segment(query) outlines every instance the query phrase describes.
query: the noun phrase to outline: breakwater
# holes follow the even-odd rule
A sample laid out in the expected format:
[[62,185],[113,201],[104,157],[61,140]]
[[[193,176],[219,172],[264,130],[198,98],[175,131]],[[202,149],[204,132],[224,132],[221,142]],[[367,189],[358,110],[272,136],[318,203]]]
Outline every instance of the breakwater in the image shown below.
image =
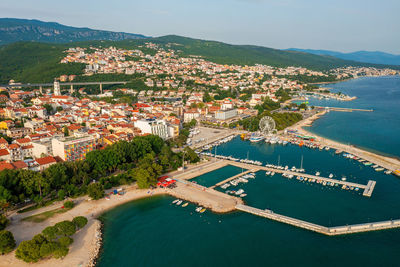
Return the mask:
[[350,234],[382,230],[396,228],[400,228],[400,219],[368,223],[349,225],[344,226],[328,227],[323,226],[305,221],[283,215],[275,213],[271,210],[263,210],[245,205],[240,204],[236,206],[236,209],[245,212],[258,216],[266,218],[283,223],[315,232],[326,235],[330,236]]

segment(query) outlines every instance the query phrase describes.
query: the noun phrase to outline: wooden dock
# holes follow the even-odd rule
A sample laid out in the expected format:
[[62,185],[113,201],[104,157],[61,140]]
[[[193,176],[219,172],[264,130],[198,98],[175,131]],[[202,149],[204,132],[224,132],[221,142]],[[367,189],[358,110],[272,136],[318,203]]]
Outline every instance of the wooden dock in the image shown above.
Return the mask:
[[371,197],[371,196],[376,184],[376,181],[370,180],[369,181],[363,193],[363,196]]
[[295,172],[287,170],[283,170],[277,169],[261,166],[233,161],[229,161],[227,160],[231,165],[247,169],[251,169],[253,171],[257,171],[261,170],[274,172],[279,173],[284,173],[291,174],[295,176],[301,176],[306,178],[319,180],[347,186],[356,188],[357,187],[364,190],[363,196],[370,197],[372,195],[376,182],[370,179],[367,185],[365,185],[351,182],[334,179],[313,175],[302,173]]
[[241,173],[226,179],[218,183],[213,186],[209,187],[212,189],[219,186],[231,181],[232,180],[236,179],[237,178],[242,176],[251,172],[255,172],[258,170],[248,170],[246,171]]
[[342,226],[331,227],[327,227],[305,221],[287,216],[275,213],[270,210],[263,210],[241,204],[236,205],[236,209],[245,212],[258,216],[266,218],[308,230],[322,234],[330,236],[349,234],[373,231],[383,230],[387,229],[400,228],[400,219],[369,223],[358,224]]

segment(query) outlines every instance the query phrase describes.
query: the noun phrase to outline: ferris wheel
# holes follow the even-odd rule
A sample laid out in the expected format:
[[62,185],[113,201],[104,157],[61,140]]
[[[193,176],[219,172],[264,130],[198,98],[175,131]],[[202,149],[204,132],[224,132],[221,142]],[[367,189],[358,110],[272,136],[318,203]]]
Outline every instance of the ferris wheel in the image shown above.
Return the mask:
[[260,119],[259,126],[260,132],[266,135],[271,134],[274,132],[276,132],[276,128],[275,130],[276,125],[274,120],[272,117],[266,116]]

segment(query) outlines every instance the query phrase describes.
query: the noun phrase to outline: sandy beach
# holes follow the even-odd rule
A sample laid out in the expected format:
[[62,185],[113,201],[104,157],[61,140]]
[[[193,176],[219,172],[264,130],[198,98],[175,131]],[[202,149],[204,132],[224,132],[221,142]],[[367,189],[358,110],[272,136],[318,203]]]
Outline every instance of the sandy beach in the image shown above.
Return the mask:
[[241,199],[221,193],[217,191],[199,186],[190,182],[183,181],[227,165],[222,162],[207,161],[195,165],[191,165],[185,172],[179,171],[168,173],[168,175],[175,175],[184,182],[178,182],[176,188],[172,189],[164,189],[158,188],[153,190],[147,189],[137,189],[136,186],[123,186],[126,193],[123,195],[112,195],[109,201],[104,198],[97,200],[91,200],[86,196],[74,199],[76,204],[74,208],[64,213],[58,214],[40,223],[37,223],[21,220],[27,217],[61,207],[64,202],[58,202],[46,207],[29,212],[23,213],[14,213],[9,216],[11,222],[7,229],[12,232],[18,245],[22,240],[30,240],[35,235],[39,233],[45,228],[64,220],[71,220],[76,216],[85,216],[88,220],[88,224],[82,229],[72,236],[74,241],[70,248],[69,254],[63,259],[51,259],[43,260],[33,264],[28,264],[16,258],[15,257],[15,251],[5,255],[0,256],[0,267],[17,266],[56,266],[60,267],[83,266],[91,266],[92,259],[97,253],[99,246],[100,227],[101,223],[96,218],[106,211],[122,204],[142,198],[158,195],[166,194],[201,205],[215,212],[228,212],[234,210],[236,205],[242,203]]
[[[88,220],[88,225],[71,237],[75,240],[70,247],[70,253],[63,259],[51,259],[45,260],[32,264],[28,264],[16,258],[15,257],[15,251],[6,255],[0,256],[0,267],[13,266],[56,266],[60,267],[83,266],[89,266],[93,252],[97,245],[96,234],[100,229],[100,221],[97,220],[96,217],[106,211],[117,206],[134,200],[146,197],[150,197],[149,190],[141,190],[134,187],[129,187],[123,196],[111,196],[111,200],[101,199],[96,201],[92,200],[88,200],[88,197],[80,198],[77,205],[72,209],[66,212],[50,218],[40,223],[22,221],[23,218],[36,214],[41,213],[47,210],[58,208],[61,205],[58,203],[45,208],[36,210],[32,212],[20,214],[16,213],[11,216],[12,222],[7,229],[13,233],[18,245],[21,241],[30,239],[35,235],[39,233],[45,228],[63,220],[70,220],[76,216],[85,216]],[[156,189],[151,191],[152,195],[166,194],[163,189]]]

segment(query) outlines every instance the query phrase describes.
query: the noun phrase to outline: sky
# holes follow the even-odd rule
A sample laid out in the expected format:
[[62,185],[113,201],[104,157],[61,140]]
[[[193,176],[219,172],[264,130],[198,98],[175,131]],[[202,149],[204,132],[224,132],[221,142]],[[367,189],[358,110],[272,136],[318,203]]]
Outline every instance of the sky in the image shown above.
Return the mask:
[[0,0],[0,17],[35,19],[55,22],[76,27],[87,27],[96,29],[137,33],[155,37],[172,34],[195,38],[220,41],[233,44],[250,44],[282,49],[290,48],[323,49],[344,52],[350,52],[362,50],[377,51],[400,54],[400,0],[196,0],[84,0]]

